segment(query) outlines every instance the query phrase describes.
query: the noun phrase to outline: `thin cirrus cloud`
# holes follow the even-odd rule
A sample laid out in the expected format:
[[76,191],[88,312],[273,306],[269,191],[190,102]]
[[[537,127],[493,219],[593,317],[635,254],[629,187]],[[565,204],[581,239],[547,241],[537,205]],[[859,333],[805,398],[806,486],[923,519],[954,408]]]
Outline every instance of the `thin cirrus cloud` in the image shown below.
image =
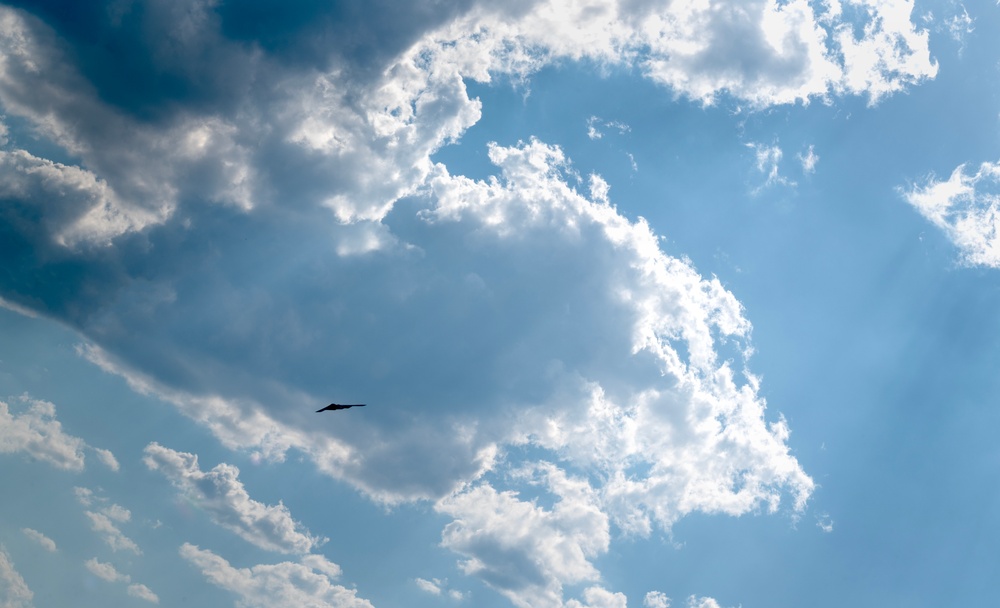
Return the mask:
[[1000,163],[985,162],[973,173],[967,171],[965,165],[959,165],[946,180],[930,176],[923,185],[913,185],[907,189],[901,189],[904,199],[945,234],[959,249],[963,263],[1000,269],[1000,190]]
[[[432,160],[432,154],[476,124],[488,109],[468,94],[467,80],[527,79],[543,66],[569,59],[635,69],[671,93],[710,105],[725,95],[754,108],[865,94],[870,103],[936,74],[925,32],[911,22],[913,2],[831,1],[820,11],[807,1],[739,3],[614,2],[438,3],[428,11],[362,9],[346,24],[315,7],[291,10],[266,33],[252,27],[239,7],[149,0],[142,11],[82,11],[76,20],[45,10],[0,9],[0,106],[62,152],[52,158],[10,127],[0,164],[0,249],[12,270],[0,277],[2,301],[65,321],[90,342],[81,352],[140,391],[158,394],[206,427],[225,445],[278,461],[296,447],[324,472],[382,503],[427,500],[449,518],[444,543],[459,555],[465,569],[519,605],[561,605],[566,584],[589,584],[576,605],[615,605],[621,595],[601,587],[595,559],[606,552],[616,530],[645,536],[695,511],[738,515],[759,507],[803,509],[815,485],[788,450],[789,429],[781,417],[769,418],[749,363],[751,325],[735,296],[684,259],[664,255],[650,226],[616,211],[608,184],[597,176],[581,178],[559,148],[537,141],[488,148],[497,176],[476,181]],[[193,457],[152,443],[146,457],[183,491],[197,497],[217,521],[258,546],[286,553],[307,553],[317,542],[282,510],[251,501],[231,468],[202,472]],[[305,597],[297,575],[328,605],[368,605],[302,562],[238,569],[213,553],[185,544],[182,556],[251,606]],[[364,395],[370,411],[318,424],[309,405],[340,394]],[[106,31],[135,61],[108,61],[84,34]],[[87,515],[104,537],[126,549],[110,514],[96,510]],[[551,494],[554,506],[546,509],[520,499],[513,487]],[[505,538],[495,531],[521,514],[529,532]],[[50,456],[69,467],[82,466],[82,446]],[[521,446],[546,453],[542,463],[516,462]],[[552,550],[539,551],[532,538],[560,538]],[[778,179],[773,150],[761,169]],[[170,74],[173,90],[147,75]]]

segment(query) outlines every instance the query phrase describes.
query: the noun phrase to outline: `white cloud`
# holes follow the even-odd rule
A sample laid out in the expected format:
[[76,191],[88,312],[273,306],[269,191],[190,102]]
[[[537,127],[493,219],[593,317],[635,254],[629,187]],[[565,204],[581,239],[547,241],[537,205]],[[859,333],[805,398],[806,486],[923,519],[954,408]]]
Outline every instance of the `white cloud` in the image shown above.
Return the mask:
[[56,543],[50,538],[38,531],[30,528],[22,528],[22,532],[29,538],[37,543],[49,552],[56,552],[57,548]]
[[961,252],[963,261],[968,264],[1000,268],[1000,179],[1000,163],[986,163],[981,165],[976,173],[971,175],[966,173],[964,164],[956,168],[947,180],[940,180],[933,176],[929,177],[923,186],[912,186],[907,190],[902,190],[903,197],[926,218],[943,231]]
[[569,600],[565,603],[566,608],[627,608],[627,599],[625,595],[621,593],[614,593],[606,590],[600,587],[595,586],[585,589],[583,593],[584,603],[574,599]]
[[590,139],[594,140],[603,138],[603,133],[599,128],[608,127],[617,130],[621,135],[631,131],[631,127],[627,124],[620,121],[606,121],[596,116],[591,116],[587,121],[587,134]]
[[62,429],[62,425],[55,417],[55,406],[50,402],[33,399],[25,395],[18,399],[24,404],[28,404],[28,409],[19,414],[12,414],[7,403],[0,401],[0,453],[24,452],[32,457],[49,463],[58,468],[73,471],[83,471],[85,463],[83,449],[86,445],[82,439],[66,434]]
[[92,505],[95,499],[94,492],[88,488],[80,487],[74,487],[74,494],[81,505],[88,507]]
[[32,608],[33,593],[23,578],[15,569],[14,565],[4,547],[0,544],[0,608]]
[[959,49],[960,53],[964,50],[966,39],[975,29],[974,25],[975,21],[968,13],[964,5],[959,5],[960,13],[957,12],[949,18],[945,20],[945,26],[950,36],[960,45]]
[[106,514],[89,511],[85,511],[85,515],[90,519],[92,530],[98,533],[113,551],[127,551],[137,554],[141,554],[142,552],[134,541],[125,535],[120,530]]
[[552,509],[545,509],[532,502],[522,501],[511,491],[498,492],[489,484],[482,484],[439,501],[435,509],[454,518],[445,528],[442,535],[442,545],[465,556],[461,566],[465,573],[477,576],[520,607],[562,607],[562,585],[596,580],[599,574],[590,559],[607,550],[609,539],[608,517],[596,506],[592,489],[586,481],[569,478],[552,464],[542,464],[528,474],[542,478],[533,480],[546,485],[558,498]]
[[784,153],[777,144],[768,145],[752,142],[744,145],[754,151],[756,166],[758,171],[766,176],[766,180],[764,184],[754,190],[755,193],[766,187],[777,184],[783,185],[794,186],[795,182],[790,181],[785,177],[779,174],[779,166]]
[[131,512],[127,509],[116,504],[111,504],[111,505],[103,509],[102,512],[111,519],[122,523],[130,521],[131,517]]
[[643,605],[646,608],[670,608],[671,601],[664,593],[657,591],[650,591],[644,596]]
[[151,442],[146,448],[144,461],[150,469],[161,471],[187,498],[207,511],[216,523],[234,532],[247,541],[263,549],[285,553],[307,553],[326,540],[311,535],[297,522],[293,520],[287,508],[280,503],[274,507],[252,500],[238,477],[239,471],[236,466],[221,463],[208,472],[201,472],[196,455],[172,450]]
[[110,469],[115,472],[118,472],[120,468],[118,461],[110,450],[98,448],[92,448],[95,452],[100,460]]
[[433,595],[441,595],[442,589],[441,591],[440,583],[417,577],[415,580],[416,585],[422,590]]
[[[33,250],[55,252],[81,263],[89,283],[44,312],[65,320],[95,343],[84,350],[92,361],[127,378],[137,390],[159,394],[213,432],[226,445],[279,461],[294,446],[326,473],[385,503],[427,499],[453,518],[443,542],[465,556],[466,568],[518,602],[562,605],[562,585],[600,580],[592,559],[608,550],[611,521],[628,534],[647,534],[695,511],[739,515],[763,506],[775,511],[787,493],[801,509],[813,485],[787,448],[788,428],[782,419],[767,422],[757,378],[747,371],[750,326],[737,299],[717,279],[702,277],[687,260],[666,256],[646,222],[627,220],[610,202],[609,185],[595,175],[583,184],[559,149],[537,142],[488,150],[500,174],[487,180],[468,180],[429,160],[433,152],[478,121],[483,105],[468,96],[464,81],[523,76],[565,57],[633,67],[677,93],[710,104],[726,94],[755,107],[863,93],[872,101],[936,73],[923,33],[909,21],[913,3],[831,2],[820,15],[806,2],[703,3],[551,0],[512,6],[484,3],[412,33],[362,78],[336,56],[326,65],[298,69],[251,46],[226,41],[208,5],[193,6],[185,28],[173,28],[177,15],[164,8],[160,48],[174,31],[186,31],[198,61],[182,65],[184,56],[152,53],[166,71],[192,83],[225,83],[199,107],[156,106],[159,120],[140,120],[106,101],[52,44],[53,32],[21,11],[2,9],[0,103],[80,161],[76,168],[13,149],[0,166],[18,206],[2,211],[17,219],[43,217],[27,233]],[[303,553],[317,543],[282,507],[253,502],[228,464],[202,473],[193,456],[152,445],[146,455],[184,492],[200,501],[216,520],[261,547]],[[186,555],[240,590],[250,589],[276,570],[236,570],[214,555],[191,547]],[[307,406],[332,394],[366,395],[378,412],[318,419]],[[506,458],[521,446],[548,452],[556,466],[507,480],[498,473],[521,470]],[[533,484],[557,499],[552,509],[523,500],[504,484]],[[779,180],[780,148],[754,149],[767,180]],[[537,549],[530,534],[503,537],[497,529],[519,514],[519,525],[554,543]],[[618,595],[593,586],[583,602],[613,604]],[[108,513],[87,513],[110,534]]]
[[236,595],[238,599],[236,604],[241,608],[298,608],[306,606],[313,608],[371,608],[372,604],[366,600],[358,597],[356,591],[332,583],[329,573],[318,571],[305,563],[283,562],[274,565],[262,564],[247,568],[235,568],[225,559],[207,550],[185,543],[180,549],[181,556],[199,569],[210,582]]
[[817,525],[823,532],[827,533],[831,533],[834,529],[834,521],[828,514],[824,513],[817,517],[816,521]]
[[159,598],[150,588],[145,585],[137,583],[133,583],[128,586],[127,591],[128,595],[151,603],[158,604],[159,602]]
[[843,93],[868,93],[872,104],[888,94],[937,74],[937,64],[930,59],[926,31],[918,30],[910,20],[914,2],[905,0],[888,3],[866,0],[829,3],[819,15],[806,0],[779,3],[758,0],[736,3],[695,3],[551,0],[529,3],[517,12],[481,7],[427,37],[419,47],[446,62],[463,66],[463,73],[478,80],[490,80],[490,72],[526,75],[555,58],[590,59],[606,64],[624,64],[640,67],[648,77],[692,98],[710,104],[724,92],[757,106],[791,103]]
[[106,581],[114,583],[119,582],[128,584],[127,591],[129,596],[138,598],[153,603],[158,603],[160,598],[145,585],[131,582],[131,577],[118,571],[113,565],[109,563],[101,562],[95,558],[91,558],[85,562],[85,567],[94,575]]
[[91,558],[85,562],[85,567],[94,575],[108,582],[130,582],[130,576],[121,573],[110,563],[101,562],[95,558]]
[[718,602],[714,598],[708,597],[697,597],[693,595],[688,598],[688,608],[722,608]]
[[808,174],[815,173],[816,166],[820,158],[816,153],[815,155],[814,146],[810,144],[805,154],[799,154],[798,157],[802,165],[802,172]]
[[[483,3],[413,38],[415,44],[383,65],[379,79],[352,79],[351,66],[335,62],[324,71],[292,69],[222,35],[220,19],[206,3],[193,3],[184,12],[160,10],[162,22],[146,38],[154,73],[166,72],[219,96],[221,105],[241,107],[240,112],[175,111],[172,120],[143,121],[105,102],[74,65],[69,49],[55,50],[54,33],[41,22],[14,8],[0,9],[1,104],[7,112],[27,119],[44,135],[81,160],[79,167],[53,162],[20,149],[0,152],[0,188],[5,196],[29,202],[44,213],[44,230],[36,245],[77,248],[102,243],[173,221],[191,222],[185,204],[206,201],[247,212],[268,204],[325,205],[342,221],[380,220],[399,198],[413,194],[431,170],[430,154],[480,120],[481,102],[469,98],[463,79],[489,81],[494,73],[522,77],[562,57],[635,67],[677,93],[709,103],[725,93],[760,107],[826,97],[839,93],[868,94],[872,102],[937,73],[928,51],[927,33],[911,23],[912,1],[849,0],[830,4],[819,14],[808,1],[679,4],[665,0],[546,0],[524,3],[520,9]],[[184,44],[171,41],[184,30]],[[20,207],[7,213],[30,216]]]

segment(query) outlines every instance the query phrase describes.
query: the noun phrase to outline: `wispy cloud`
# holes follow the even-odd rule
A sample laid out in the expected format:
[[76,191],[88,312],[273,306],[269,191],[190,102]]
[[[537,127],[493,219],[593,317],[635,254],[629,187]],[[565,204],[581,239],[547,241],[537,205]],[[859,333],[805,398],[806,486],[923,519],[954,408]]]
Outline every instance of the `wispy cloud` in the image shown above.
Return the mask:
[[142,552],[136,543],[122,532],[112,521],[106,514],[89,511],[84,512],[91,523],[91,529],[99,534],[108,546],[114,551],[127,551],[136,554],[141,554]]
[[803,173],[808,174],[815,173],[817,164],[818,164],[820,157],[815,152],[814,145],[810,145],[804,154],[800,153],[798,157],[801,163]]
[[926,218],[943,231],[959,249],[966,264],[1000,268],[1000,163],[985,162],[974,174],[967,174],[964,164],[957,167],[948,179],[942,180],[932,175],[922,184],[899,189],[906,200]]
[[126,582],[130,581],[130,577],[119,572],[112,564],[98,561],[95,557],[85,561],[85,567],[94,575],[108,582]]
[[106,581],[114,583],[118,582],[128,584],[126,591],[128,595],[155,604],[159,603],[159,597],[145,585],[131,582],[131,577],[118,571],[113,564],[101,562],[95,558],[91,558],[84,563],[85,567],[94,575]]
[[744,144],[754,152],[755,162],[757,170],[766,177],[763,185],[759,186],[753,190],[755,194],[770,186],[776,185],[795,186],[795,182],[788,179],[784,176],[780,174],[779,169],[783,154],[781,148],[776,144],[769,145],[753,142]]
[[32,600],[34,595],[23,578],[16,570],[13,563],[4,547],[0,544],[0,605],[4,608],[32,608]]
[[30,528],[22,528],[22,532],[29,538],[37,543],[49,552],[56,552],[57,548],[56,543],[50,538],[38,531]]
[[318,608],[372,608],[372,603],[357,596],[357,591],[333,583],[328,568],[316,568],[313,562],[286,562],[256,565],[249,568],[235,568],[227,560],[212,552],[185,542],[180,549],[180,556],[199,569],[209,582],[232,593],[238,598],[237,605],[247,608],[272,608],[278,606],[308,606]]
[[269,506],[252,499],[238,478],[239,472],[237,467],[223,463],[206,472],[200,471],[197,455],[172,450],[155,443],[146,446],[144,461],[150,469],[162,472],[183,495],[205,510],[216,523],[234,532],[247,541],[263,549],[285,553],[307,553],[327,540],[309,534],[301,524],[292,519],[290,512],[283,504]]

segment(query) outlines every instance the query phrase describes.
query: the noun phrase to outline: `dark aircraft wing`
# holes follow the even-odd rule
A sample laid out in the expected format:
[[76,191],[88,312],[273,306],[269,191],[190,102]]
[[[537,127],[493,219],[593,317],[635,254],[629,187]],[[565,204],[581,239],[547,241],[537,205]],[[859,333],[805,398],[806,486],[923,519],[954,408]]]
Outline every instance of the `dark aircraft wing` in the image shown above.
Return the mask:
[[316,411],[317,413],[330,410],[338,410],[347,409],[353,407],[362,407],[367,404],[340,404],[332,403],[327,406],[321,409]]

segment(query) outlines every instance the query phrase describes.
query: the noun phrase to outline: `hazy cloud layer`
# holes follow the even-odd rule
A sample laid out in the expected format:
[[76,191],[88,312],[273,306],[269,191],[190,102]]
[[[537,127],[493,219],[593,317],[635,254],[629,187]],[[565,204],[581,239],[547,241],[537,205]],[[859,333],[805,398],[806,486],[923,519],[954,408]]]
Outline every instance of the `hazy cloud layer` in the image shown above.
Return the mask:
[[205,510],[216,523],[234,532],[247,541],[263,549],[285,553],[306,553],[326,540],[311,536],[298,522],[293,520],[287,508],[281,503],[273,507],[252,500],[238,477],[239,469],[232,465],[221,463],[208,472],[200,471],[196,454],[177,452],[153,442],[146,447],[144,461],[150,469],[162,472],[183,495]]
[[959,249],[966,264],[1000,268],[1000,163],[985,162],[974,174],[967,173],[965,165],[958,166],[947,180],[941,180],[931,175],[923,185],[915,185],[903,191],[904,198],[944,233]]
[[372,608],[372,604],[366,600],[358,597],[356,591],[333,583],[332,579],[338,570],[335,565],[314,563],[318,556],[309,556],[300,563],[290,562],[257,565],[250,568],[235,568],[224,558],[186,542],[180,549],[181,556],[201,571],[210,582],[234,594],[237,598],[237,606],[244,608],[294,608],[305,606],[316,608]]

